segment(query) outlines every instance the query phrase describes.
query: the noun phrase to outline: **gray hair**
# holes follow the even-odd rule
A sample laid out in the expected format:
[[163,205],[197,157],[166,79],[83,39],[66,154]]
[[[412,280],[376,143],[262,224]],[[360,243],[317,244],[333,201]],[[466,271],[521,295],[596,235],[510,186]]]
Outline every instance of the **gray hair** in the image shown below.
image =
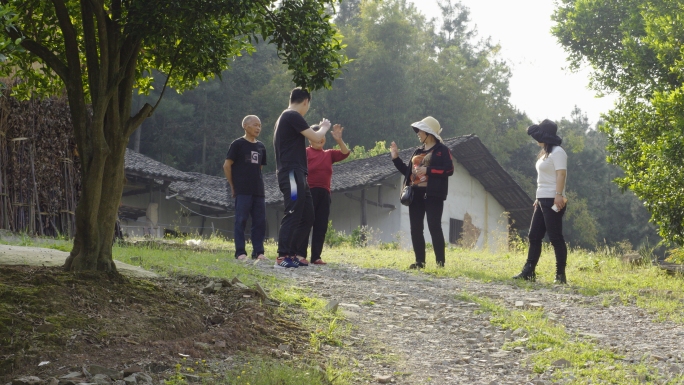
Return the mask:
[[255,115],[248,115],[244,117],[242,121],[242,126],[243,128],[248,124],[254,119],[260,119]]

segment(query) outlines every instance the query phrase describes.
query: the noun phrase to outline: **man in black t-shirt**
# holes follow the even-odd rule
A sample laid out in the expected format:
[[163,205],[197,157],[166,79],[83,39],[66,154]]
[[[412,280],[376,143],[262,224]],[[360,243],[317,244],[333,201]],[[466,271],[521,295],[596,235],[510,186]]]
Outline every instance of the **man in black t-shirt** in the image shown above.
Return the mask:
[[235,257],[239,260],[247,260],[245,245],[245,229],[248,218],[252,217],[251,238],[253,247],[252,254],[252,259],[265,259],[264,244],[266,225],[264,184],[261,169],[266,164],[266,149],[263,143],[256,139],[261,131],[261,122],[257,116],[249,115],[243,119],[242,125],[245,132],[244,136],[233,141],[229,148],[223,169],[230,188],[229,194],[234,199],[235,207],[234,241],[236,250]]
[[284,198],[285,211],[281,222],[278,243],[278,258],[274,267],[279,268],[292,268],[302,266],[308,266],[306,259],[297,259],[296,255],[297,247],[308,234],[314,219],[314,210],[312,197],[307,182],[307,170],[306,139],[313,141],[321,141],[332,124],[326,118],[319,124],[320,128],[317,132],[310,128],[304,118],[309,109],[311,96],[308,91],[298,87],[292,90],[288,109],[284,110],[275,125],[274,140],[278,183]]

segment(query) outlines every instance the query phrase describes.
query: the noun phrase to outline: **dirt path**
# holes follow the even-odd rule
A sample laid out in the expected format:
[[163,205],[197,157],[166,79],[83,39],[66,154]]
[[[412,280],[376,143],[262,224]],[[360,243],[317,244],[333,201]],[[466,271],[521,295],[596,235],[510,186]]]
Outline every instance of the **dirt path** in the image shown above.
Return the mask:
[[344,265],[290,269],[276,269],[263,265],[262,269],[290,278],[322,297],[340,302],[340,307],[355,327],[348,345],[356,346],[361,353],[357,371],[368,374],[370,382],[377,382],[379,377],[399,373],[392,378],[395,384],[551,384],[550,373],[536,375],[526,363],[532,353],[519,348],[515,351],[500,350],[505,341],[526,338],[524,334],[517,335],[492,325],[487,314],[476,314],[477,304],[456,300],[456,294],[464,292],[500,300],[511,309],[522,301],[524,307],[531,304],[542,307],[549,318],[565,326],[568,332],[593,341],[606,348],[612,348],[625,355],[625,361],[636,363],[646,356],[648,365],[657,367],[663,381],[684,371],[684,327],[671,323],[654,323],[654,319],[639,308],[619,305],[604,306],[599,298],[574,294],[570,287],[540,287],[530,291],[506,284],[484,283],[466,279],[436,278],[423,274],[411,274],[387,269],[370,270]]
[[[4,245],[0,244],[0,265],[18,265],[41,266],[51,267],[52,266],[62,266],[69,255],[68,252],[52,249],[32,247]],[[129,277],[146,278],[159,278],[157,274],[143,269],[137,266],[133,266],[119,261],[115,261],[118,269],[120,273]]]

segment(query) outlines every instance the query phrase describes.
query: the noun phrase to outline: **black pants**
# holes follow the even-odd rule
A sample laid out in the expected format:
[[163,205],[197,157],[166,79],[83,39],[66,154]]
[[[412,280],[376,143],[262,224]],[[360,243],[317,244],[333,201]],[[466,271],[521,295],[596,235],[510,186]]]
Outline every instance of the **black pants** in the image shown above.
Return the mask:
[[533,271],[539,261],[542,250],[542,240],[548,232],[549,239],[554,249],[556,260],[556,270],[557,274],[565,274],[565,270],[567,258],[567,248],[562,231],[562,218],[566,210],[567,205],[561,210],[558,213],[551,208],[554,204],[554,198],[539,198],[533,214],[528,236],[530,244],[526,264],[529,264]]
[[314,212],[311,192],[308,186],[305,173],[301,170],[290,170],[286,172],[278,172],[278,178],[279,188],[283,194],[285,211],[280,226],[280,230],[278,240],[278,256],[296,255],[297,247],[308,239],[308,232],[313,223],[314,217]]
[[444,201],[436,197],[427,197],[425,194],[426,188],[414,188],[414,197],[412,202],[409,207],[409,214],[411,238],[417,265],[424,266],[426,253],[425,249],[424,226],[424,219],[427,214],[427,221],[438,266],[444,266],[445,262],[445,242],[441,224],[441,219],[443,211]]
[[[329,192],[324,188],[311,188],[311,192],[314,209],[314,217],[311,239],[311,262],[321,259],[321,255],[327,231],[331,202],[331,197]],[[307,253],[308,237],[309,231],[306,231],[307,236],[297,248],[296,254],[305,258],[307,257]]]

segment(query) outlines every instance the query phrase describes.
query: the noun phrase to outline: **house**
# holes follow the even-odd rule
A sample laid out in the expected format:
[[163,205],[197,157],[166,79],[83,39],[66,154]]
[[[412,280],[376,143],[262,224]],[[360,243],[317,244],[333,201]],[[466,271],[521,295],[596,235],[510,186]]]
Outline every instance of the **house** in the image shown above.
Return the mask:
[[[234,203],[229,199],[226,178],[193,173],[183,173],[129,150],[126,157],[126,174],[129,180],[134,177],[136,182],[126,186],[121,206],[130,212],[121,214],[123,230],[136,235],[147,234],[159,236],[163,230],[196,233],[204,236],[215,231],[232,238]],[[444,140],[452,152],[455,169],[449,183],[449,194],[445,202],[442,223],[446,239],[453,244],[458,242],[471,247],[497,247],[506,243],[510,226],[527,228],[531,218],[532,200],[501,166],[476,135],[468,135]],[[350,233],[361,225],[369,227],[374,241],[387,242],[400,241],[405,246],[410,245],[408,207],[402,206],[398,199],[403,179],[391,162],[389,154],[333,165],[331,220],[335,230]],[[267,238],[277,238],[280,221],[283,215],[282,198],[274,172],[264,175],[267,210]],[[415,148],[400,151],[400,157],[406,161]],[[432,241],[426,227],[426,242]]]

